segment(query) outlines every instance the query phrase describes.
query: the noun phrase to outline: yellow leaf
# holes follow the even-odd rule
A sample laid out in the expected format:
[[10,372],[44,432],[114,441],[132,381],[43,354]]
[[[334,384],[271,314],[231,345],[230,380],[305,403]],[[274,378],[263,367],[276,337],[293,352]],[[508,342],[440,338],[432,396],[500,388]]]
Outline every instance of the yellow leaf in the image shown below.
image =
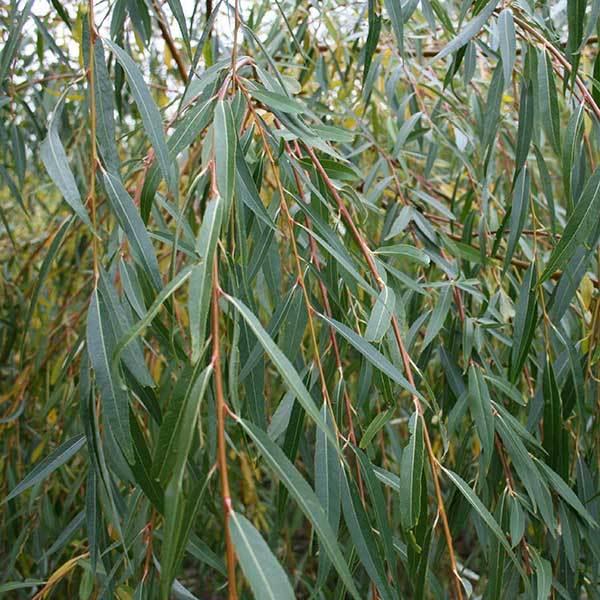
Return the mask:
[[37,462],[40,457],[45,446],[45,441],[42,441],[34,450],[31,456],[31,462],[33,463]]
[[594,286],[589,276],[586,274],[583,279],[580,286],[580,291],[583,305],[587,311],[588,309],[589,311],[594,291]]
[[74,568],[78,564],[79,560],[89,557],[89,551],[79,556],[72,558],[56,569],[48,579],[44,587],[34,596],[33,600],[40,600],[47,597],[52,590],[52,588]]
[[58,414],[56,408],[52,408],[49,412],[47,416],[47,423],[52,426],[56,424]]

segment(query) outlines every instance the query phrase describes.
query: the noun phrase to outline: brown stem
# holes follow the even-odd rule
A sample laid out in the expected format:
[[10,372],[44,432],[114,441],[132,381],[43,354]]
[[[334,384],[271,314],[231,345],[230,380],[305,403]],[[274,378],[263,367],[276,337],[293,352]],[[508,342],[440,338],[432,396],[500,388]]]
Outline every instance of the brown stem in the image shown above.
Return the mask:
[[[423,414],[421,403],[417,396],[413,394],[412,399],[416,410],[423,422],[424,438],[433,479],[440,516],[448,549],[452,572],[454,576],[453,581],[456,596],[459,600],[463,599],[462,586],[456,562],[452,538],[444,505],[443,497],[439,480],[439,464],[435,456]],[[374,261],[372,252],[356,226],[352,217],[345,205],[339,193],[333,184],[311,147],[304,145],[313,163],[336,202],[343,217],[361,251],[368,265],[370,270],[380,289],[385,285]],[[392,326],[397,345],[400,352],[408,381],[414,388],[414,380],[410,358],[403,343],[397,319],[395,314],[392,318]]]
[[226,545],[226,553],[229,590],[229,600],[237,600],[235,565],[235,554],[230,535],[229,520],[232,510],[231,496],[228,477],[225,431],[225,419],[228,408],[224,397],[221,368],[220,347],[219,312],[218,304],[220,295],[218,265],[218,258],[216,253],[213,263],[213,282],[211,315],[212,319],[212,365],[214,369],[216,399],[217,403],[217,434],[218,450],[217,461],[220,474]]
[[[344,403],[348,425],[348,437],[350,441],[354,446],[358,445],[352,417],[353,408],[349,394],[345,385],[343,387],[343,395]],[[317,246],[312,231],[312,223],[308,215],[306,218],[306,225],[309,233],[308,237],[311,260],[317,271],[321,273],[321,264],[319,259]],[[344,379],[343,366],[334,326],[329,326],[329,335],[334,354],[335,364],[342,382]],[[318,282],[325,314],[329,317],[333,316],[329,300],[327,288],[322,280],[318,277]],[[355,465],[360,496],[363,506],[365,503],[364,488],[358,458],[355,456]],[[298,191],[301,198],[303,197],[303,187],[300,181],[296,167],[292,162],[292,168],[293,174]],[[295,143],[295,154],[286,140],[285,145],[288,154],[300,158],[300,149],[296,141]]]
[[188,74],[181,54],[175,44],[166,21],[165,16],[160,6],[156,0],[154,0],[153,4],[157,16],[157,20],[161,34],[173,57],[177,65],[178,71],[183,82],[188,83]]

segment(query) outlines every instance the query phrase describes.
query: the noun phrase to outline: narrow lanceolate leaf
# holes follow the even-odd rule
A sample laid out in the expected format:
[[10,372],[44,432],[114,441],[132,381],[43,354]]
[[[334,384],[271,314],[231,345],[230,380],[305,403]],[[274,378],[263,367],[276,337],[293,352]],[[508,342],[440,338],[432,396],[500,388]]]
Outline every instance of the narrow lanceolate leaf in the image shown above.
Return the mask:
[[73,456],[85,445],[86,439],[84,435],[80,434],[65,442],[57,448],[49,455],[38,463],[35,466],[21,482],[14,487],[2,503],[9,501],[31,487],[42,481],[58,468],[68,461]]
[[534,98],[533,87],[530,81],[523,79],[521,85],[519,113],[519,119],[517,137],[517,143],[515,153],[515,173],[519,173],[526,161],[530,146],[533,132],[534,120]]
[[319,314],[319,317],[331,326],[354,347],[374,366],[403,388],[421,399],[424,399],[420,393],[411,385],[397,368],[382,354],[360,336],[344,324],[332,318]]
[[166,143],[161,115],[146,85],[139,69],[129,54],[110,40],[104,40],[115,56],[126,75],[131,92],[134,98],[144,125],[145,130],[154,150],[157,160],[169,188],[173,195],[177,193],[178,172]]
[[213,262],[222,220],[223,208],[223,201],[218,197],[208,202],[196,243],[196,252],[201,258],[200,263],[193,267],[190,280],[190,289],[188,301],[192,354],[192,363],[196,362],[200,356],[201,348],[203,344],[209,312],[210,299],[212,287],[212,276]]
[[498,18],[498,30],[500,54],[502,59],[502,63],[504,78],[504,84],[506,88],[511,84],[512,78],[512,71],[514,66],[516,51],[516,36],[513,15],[511,9],[505,9],[500,14]]
[[561,398],[551,361],[547,356],[543,376],[544,416],[543,423],[543,446],[548,454],[549,460],[549,464],[554,470],[558,470],[562,451],[562,437],[561,433],[562,413],[562,405]]
[[400,1],[390,0],[384,0],[384,5],[389,16],[400,53],[402,54],[404,45],[403,25],[404,23],[402,11],[402,4]]
[[180,0],[167,0],[169,6],[176,20],[178,25],[184,42],[189,56],[191,54],[190,37],[186,22],[185,14]]
[[358,490],[354,484],[348,480],[347,476],[343,472],[342,481],[342,503],[345,521],[357,554],[367,573],[376,586],[383,600],[391,600],[393,596],[385,575],[385,570],[381,553],[378,548],[367,514],[361,502]]
[[536,595],[536,600],[545,600],[551,596],[552,580],[553,579],[552,572],[552,566],[549,561],[541,557],[537,551],[533,551],[532,554],[532,558],[535,569],[537,594]]
[[284,453],[264,432],[250,422],[240,420],[239,422],[257,446],[263,457],[275,472],[317,532],[321,544],[339,575],[342,582],[353,597],[359,600],[360,596],[357,590],[346,562],[337,541],[337,536],[332,530],[326,515],[316,495]]
[[415,412],[410,420],[411,434],[409,442],[402,454],[400,477],[400,515],[404,529],[411,529],[415,527],[419,519],[421,506],[421,488],[424,459],[424,443],[422,418]]
[[[98,290],[103,301],[108,313],[114,339],[120,339],[131,326],[131,320],[125,311],[109,276],[102,268],[99,268]],[[146,366],[142,347],[139,343],[130,345],[123,354],[123,362],[128,370],[143,387],[154,387],[154,382]]]
[[[214,111],[215,102],[212,98],[204,102],[200,102],[188,109],[183,117],[178,123],[173,132],[167,140],[167,146],[174,160],[195,140],[199,138],[210,121]],[[161,170],[154,162],[146,176],[144,183],[140,205],[142,218],[147,222],[157,189],[161,180]]]
[[480,370],[474,365],[469,366],[469,392],[468,394],[470,410],[474,421],[485,459],[486,470],[489,466],[493,451],[495,426],[493,417],[491,400],[487,386]]
[[438,60],[445,57],[459,49],[463,46],[479,33],[493,12],[499,0],[492,0],[485,5],[481,12],[468,23],[463,28],[455,38],[450,42],[435,56],[433,60]]
[[228,212],[228,208],[231,204],[235,183],[235,172],[237,145],[237,137],[234,119],[230,104],[227,101],[219,100],[215,108],[213,128],[217,186],[221,196],[225,204],[225,212]]
[[239,300],[228,295],[223,295],[242,316],[270,358],[289,388],[294,394],[306,412],[326,435],[334,447],[336,447],[336,441],[335,437],[325,422],[320,412],[293,365],[285,355],[274,342],[255,315],[250,311],[246,305]]
[[162,287],[162,280],[154,249],[149,235],[137,209],[131,197],[118,176],[105,172],[103,179],[104,184],[113,211],[121,227],[124,231],[128,239],[133,257],[145,272],[147,276],[157,290]]
[[395,256],[410,260],[426,266],[430,265],[430,257],[420,249],[407,244],[394,244],[387,246],[383,246],[377,249],[374,253],[378,255],[391,256]]
[[40,144],[40,155],[45,167],[53,181],[59,189],[65,200],[76,214],[92,230],[92,224],[83,203],[63,145],[58,134],[58,129],[57,118],[62,108],[58,104],[48,125],[48,131],[46,139]]
[[423,342],[423,348],[426,348],[438,334],[443,326],[450,308],[452,299],[452,286],[449,285],[444,288],[433,311],[426,330]]
[[389,286],[385,285],[377,298],[369,319],[365,333],[365,339],[370,342],[375,341],[380,341],[390,327],[391,319],[394,313],[396,299],[394,291]]
[[366,449],[380,430],[391,420],[394,414],[395,410],[391,408],[382,412],[378,412],[368,426],[361,438],[359,445],[360,449]]
[[294,99],[275,92],[270,91],[259,85],[254,85],[250,91],[252,96],[265,105],[273,110],[291,114],[303,114],[307,109]]
[[121,386],[111,362],[111,357],[114,346],[106,311],[96,289],[92,293],[87,320],[87,349],[90,361],[95,373],[96,381],[101,397],[104,417],[126,458],[133,463],[133,452],[131,436],[129,425],[129,399],[128,394]]
[[467,501],[475,510],[479,516],[492,533],[500,542],[524,579],[526,575],[520,562],[515,555],[504,533],[492,515],[470,487],[460,476],[448,469],[442,466],[441,468]]
[[233,544],[243,572],[250,585],[255,598],[259,600],[283,600],[288,599],[293,600],[295,596],[287,575],[260,534],[248,519],[236,512],[231,512],[229,518],[230,532]]
[[379,40],[381,29],[381,23],[382,19],[380,14],[376,11],[377,5],[375,0],[368,0],[368,30],[366,43],[364,49],[364,67],[362,80],[363,88],[368,88],[369,73],[371,68],[372,59],[376,49]]
[[557,270],[561,269],[570,259],[578,248],[589,241],[591,232],[597,229],[597,217],[600,212],[600,168],[597,168],[588,180],[579,200],[569,218],[560,240],[553,251],[540,278],[540,283],[545,281]]
[[537,321],[537,300],[535,288],[535,265],[532,264],[527,270],[518,293],[518,301],[516,306],[509,374],[510,381],[513,383],[517,380],[524,365],[527,359]]
[[28,0],[24,5],[17,2],[11,3],[12,9],[10,16],[10,29],[5,24],[7,35],[0,56],[0,86],[4,85],[4,80],[10,68],[10,66],[18,50],[23,39],[22,33],[23,27],[29,16],[35,0]]
[[118,362],[122,352],[145,328],[151,324],[154,318],[158,313],[165,302],[178,288],[182,286],[189,277],[191,273],[192,267],[186,267],[167,285],[161,291],[156,297],[154,301],[143,317],[129,329],[116,345],[112,357],[113,362]]
[[190,449],[199,413],[206,390],[212,374],[212,365],[208,365],[200,374],[193,372],[189,378],[184,379],[174,390],[174,396],[169,403],[169,407],[161,425],[155,452],[155,457],[152,470],[155,477],[165,486],[168,481],[172,480],[181,484],[185,465]]
[[539,106],[539,115],[545,130],[556,152],[560,151],[560,131],[558,102],[555,82],[550,59],[544,49],[538,50],[538,67],[537,71]]
[[[336,448],[321,430],[317,430],[315,444],[315,492],[327,516],[333,531],[337,533],[340,515],[341,479],[342,475],[341,466]],[[324,402],[321,410],[325,421],[333,430],[333,418],[325,402]]]
[[525,166],[519,173],[513,189],[513,199],[510,217],[510,228],[507,249],[504,262],[504,270],[507,270],[516,249],[527,217],[529,205],[530,179],[528,170]]
[[95,84],[94,88],[96,104],[96,134],[101,157],[107,170],[118,176],[120,163],[115,141],[116,137],[115,133],[114,110],[114,91],[111,79],[109,75],[105,59],[103,46],[101,40],[97,39],[94,46],[94,68]]

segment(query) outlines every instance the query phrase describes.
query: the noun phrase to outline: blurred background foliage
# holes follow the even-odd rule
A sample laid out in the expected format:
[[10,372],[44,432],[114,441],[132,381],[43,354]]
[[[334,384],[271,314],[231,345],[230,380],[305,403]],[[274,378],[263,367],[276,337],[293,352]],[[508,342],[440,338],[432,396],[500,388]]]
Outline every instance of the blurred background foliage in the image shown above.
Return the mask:
[[0,596],[8,598],[537,598],[600,598],[598,382],[600,307],[598,297],[600,217],[598,24],[600,1],[290,0],[98,0],[80,4],[53,0],[11,0],[0,7],[0,443]]

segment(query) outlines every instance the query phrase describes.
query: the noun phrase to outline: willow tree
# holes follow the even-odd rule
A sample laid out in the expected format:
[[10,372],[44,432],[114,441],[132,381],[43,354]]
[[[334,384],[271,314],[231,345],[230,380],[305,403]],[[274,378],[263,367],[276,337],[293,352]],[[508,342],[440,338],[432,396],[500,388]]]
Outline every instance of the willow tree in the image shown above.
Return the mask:
[[225,2],[122,0],[84,4],[12,0],[2,11],[0,70],[2,317],[0,322],[1,498],[2,586],[9,598],[375,598],[593,598],[599,593],[598,371],[600,314],[597,247],[600,234],[599,105],[598,0],[556,3],[416,0]]

